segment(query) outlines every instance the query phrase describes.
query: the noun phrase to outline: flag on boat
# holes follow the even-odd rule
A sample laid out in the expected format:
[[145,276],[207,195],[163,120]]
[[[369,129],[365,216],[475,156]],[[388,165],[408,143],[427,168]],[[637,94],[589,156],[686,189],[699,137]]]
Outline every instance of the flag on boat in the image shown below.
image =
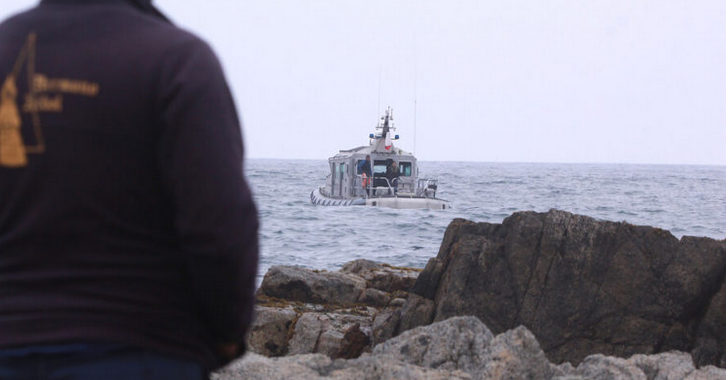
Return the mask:
[[389,131],[388,133],[387,131],[385,138],[385,150],[389,151],[391,149],[392,145],[392,144]]

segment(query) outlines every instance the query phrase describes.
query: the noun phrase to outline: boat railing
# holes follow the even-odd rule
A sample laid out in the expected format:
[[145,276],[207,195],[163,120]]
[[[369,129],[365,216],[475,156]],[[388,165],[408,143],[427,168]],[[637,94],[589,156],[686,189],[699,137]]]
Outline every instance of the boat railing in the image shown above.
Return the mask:
[[429,198],[436,198],[436,193],[438,186],[438,179],[427,179],[421,178],[423,179],[418,179],[417,185],[416,196],[423,196]]
[[[349,189],[351,196],[363,197],[368,198],[376,195],[377,190],[381,191],[381,187],[385,189],[387,194],[397,196],[393,182],[398,181],[397,191],[402,192],[409,185],[398,176],[392,181],[383,176],[371,177],[366,177],[360,174],[352,178]],[[417,186],[413,194],[418,197],[435,198],[438,187],[438,179],[423,179],[417,179]],[[376,186],[383,184],[386,186]]]
[[[374,182],[382,182],[386,183],[387,194],[396,195],[395,189],[392,185],[388,178],[382,176],[370,177],[366,177],[363,175],[357,175],[353,180],[351,188],[354,196],[373,197],[378,188],[386,186],[376,186]],[[398,176],[393,181],[399,180],[402,183]]]

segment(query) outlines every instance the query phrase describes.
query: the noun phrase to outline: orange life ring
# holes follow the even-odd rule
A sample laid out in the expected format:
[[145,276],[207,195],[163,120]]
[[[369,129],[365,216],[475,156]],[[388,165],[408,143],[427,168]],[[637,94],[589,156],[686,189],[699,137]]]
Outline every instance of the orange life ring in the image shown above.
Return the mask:
[[370,184],[371,178],[368,178],[366,174],[367,173],[362,173],[362,188],[365,188]]

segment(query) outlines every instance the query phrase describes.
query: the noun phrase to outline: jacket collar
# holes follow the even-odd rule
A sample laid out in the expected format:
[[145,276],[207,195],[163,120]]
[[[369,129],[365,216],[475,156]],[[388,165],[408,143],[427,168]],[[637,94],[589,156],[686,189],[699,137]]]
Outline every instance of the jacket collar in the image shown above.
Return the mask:
[[50,4],[65,4],[86,5],[120,3],[127,4],[148,14],[152,15],[165,21],[171,23],[169,19],[152,4],[152,0],[41,0],[41,5]]

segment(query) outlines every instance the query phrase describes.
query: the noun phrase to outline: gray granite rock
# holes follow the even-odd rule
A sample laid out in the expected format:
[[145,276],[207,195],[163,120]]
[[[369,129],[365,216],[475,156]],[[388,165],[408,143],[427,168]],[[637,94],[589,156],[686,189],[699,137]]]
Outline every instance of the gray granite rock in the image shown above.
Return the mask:
[[485,364],[482,378],[491,379],[516,379],[549,380],[558,370],[549,362],[536,339],[530,331],[521,325],[517,328],[500,334],[493,339],[483,354]]
[[580,377],[584,379],[597,380],[648,380],[645,374],[640,368],[624,359],[613,357],[609,357],[599,354],[595,354],[587,357],[574,371],[572,375]]
[[469,375],[460,371],[449,371],[421,367],[387,358],[375,357],[365,357],[349,360],[337,360],[333,362],[326,355],[313,354],[276,358],[269,358],[254,354],[248,354],[241,360],[237,361],[219,372],[211,376],[211,380],[353,380],[468,380],[472,379]]
[[710,365],[701,368],[693,372],[687,376],[684,380],[726,380],[726,371],[727,370]]
[[286,354],[287,343],[293,323],[297,316],[296,312],[290,308],[275,308],[259,306],[255,309],[256,316],[247,337],[248,348],[253,352],[269,356],[281,356]]
[[682,352],[673,351],[658,354],[648,355],[641,354],[635,355],[628,359],[627,363],[634,365],[642,371],[648,380],[682,380],[689,374],[695,371],[692,358],[690,354]]
[[415,328],[374,347],[371,353],[375,356],[387,357],[420,366],[450,370],[460,370],[468,373],[475,378],[480,378],[485,366],[484,359],[486,350],[493,338],[492,334],[484,324],[475,317],[454,317],[449,320],[422,327]]

